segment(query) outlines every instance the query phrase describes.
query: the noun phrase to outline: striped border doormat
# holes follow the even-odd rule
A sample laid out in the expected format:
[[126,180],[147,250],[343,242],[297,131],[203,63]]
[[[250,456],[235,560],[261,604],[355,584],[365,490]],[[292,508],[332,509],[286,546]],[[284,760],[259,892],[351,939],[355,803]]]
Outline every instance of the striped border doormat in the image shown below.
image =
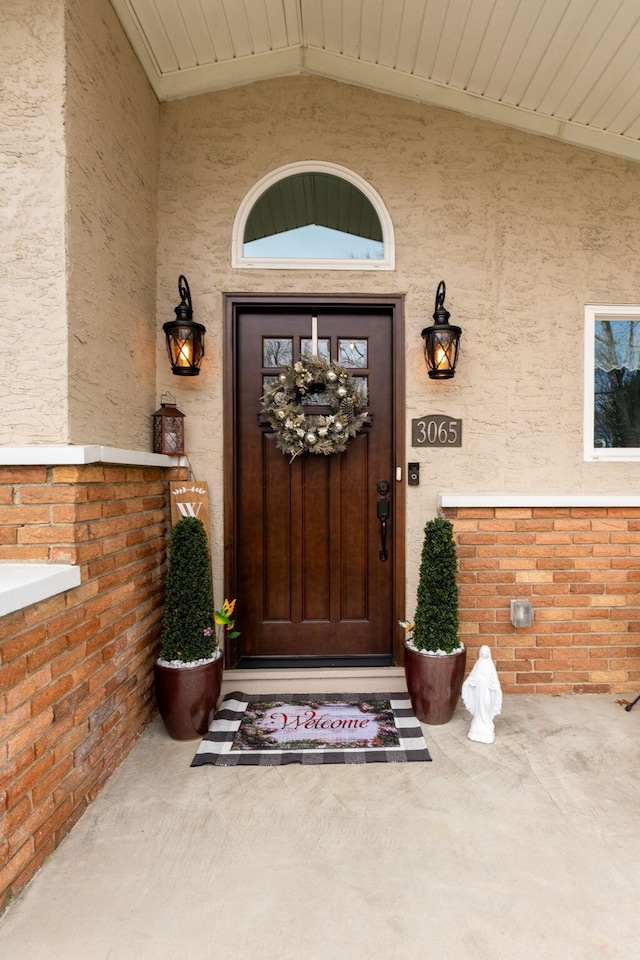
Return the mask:
[[247,695],[234,691],[225,697],[198,749],[191,766],[210,764],[222,766],[252,765],[269,766],[293,763],[312,764],[358,764],[376,762],[410,762],[431,760],[420,725],[413,712],[408,694],[402,692],[367,694],[315,694]]

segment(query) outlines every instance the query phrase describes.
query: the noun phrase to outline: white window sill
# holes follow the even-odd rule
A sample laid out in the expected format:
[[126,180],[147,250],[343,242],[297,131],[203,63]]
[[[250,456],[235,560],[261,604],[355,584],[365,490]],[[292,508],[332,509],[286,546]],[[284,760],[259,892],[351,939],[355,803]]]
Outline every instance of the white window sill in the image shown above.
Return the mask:
[[136,451],[98,445],[27,445],[25,446],[0,446],[0,465],[13,466],[42,465],[52,466],[61,465],[75,465],[101,463],[119,465],[161,467],[166,468],[187,465],[186,458],[143,451]]
[[34,563],[22,563],[0,562],[0,616],[6,615],[80,585],[81,580],[80,567],[73,565]]
[[309,270],[372,271],[392,271],[396,268],[388,259],[372,260],[362,260],[354,259],[346,260],[310,258],[306,259],[266,258],[243,256],[232,263],[232,268],[239,269]]
[[498,494],[472,495],[438,494],[438,504],[440,508],[455,507],[471,508],[494,507],[516,508],[521,507],[623,507],[640,507],[640,495],[508,495]]
[[637,448],[615,448],[599,451],[595,450],[586,452],[583,459],[587,462],[636,462],[640,460],[640,450]]

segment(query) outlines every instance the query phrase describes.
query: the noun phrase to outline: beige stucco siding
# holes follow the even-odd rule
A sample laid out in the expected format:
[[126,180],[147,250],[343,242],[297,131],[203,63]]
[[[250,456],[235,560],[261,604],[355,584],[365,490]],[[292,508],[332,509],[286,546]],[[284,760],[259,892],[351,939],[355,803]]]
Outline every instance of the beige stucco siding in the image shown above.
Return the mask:
[[0,6],[0,30],[2,54],[0,109],[0,381],[2,385],[3,421],[10,429],[10,443],[58,443],[67,441],[67,358],[64,183],[65,179],[64,104],[65,67],[64,4],[47,0],[5,0]]
[[155,376],[155,299],[156,209],[159,139],[159,106],[108,0],[67,0],[67,50],[68,64],[66,122],[68,163],[67,198],[69,283],[69,416],[70,440],[75,443],[98,443],[143,450],[150,449],[150,415],[156,407]]
[[[391,293],[406,294],[406,457],[421,462],[421,486],[408,489],[408,570],[416,569],[423,521],[435,512],[437,491],[464,493],[620,493],[638,490],[636,464],[591,464],[583,462],[583,312],[585,302],[640,302],[640,172],[637,165],[446,111],[315,78],[299,77],[276,80],[164,105],[159,205],[158,324],[172,314],[179,272],[189,277],[197,318],[207,326],[207,355],[201,376],[186,383],[171,376],[160,337],[158,341],[158,389],[171,388],[186,416],[187,441],[196,475],[213,483],[215,529],[221,531],[222,447],[222,295],[223,291]],[[256,181],[282,164],[312,159],[336,162],[364,177],[379,192],[395,224],[396,272],[316,272],[231,269],[230,260],[232,225],[241,200]],[[439,279],[447,281],[447,307],[464,330],[458,372],[453,382],[435,383],[426,378],[420,331],[430,320]],[[446,414],[463,419],[463,446],[459,449],[420,451],[410,447],[410,419],[429,413]]]

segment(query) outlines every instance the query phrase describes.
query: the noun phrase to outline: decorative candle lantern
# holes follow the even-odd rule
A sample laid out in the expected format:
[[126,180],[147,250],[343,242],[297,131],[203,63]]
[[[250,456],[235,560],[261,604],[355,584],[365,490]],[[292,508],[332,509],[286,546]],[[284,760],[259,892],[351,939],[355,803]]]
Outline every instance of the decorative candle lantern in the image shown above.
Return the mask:
[[153,452],[172,456],[184,454],[184,414],[177,409],[175,398],[168,394],[163,394],[161,398],[161,407],[153,414]]
[[425,359],[427,365],[429,378],[438,380],[449,379],[454,376],[457,362],[460,336],[461,336],[461,327],[449,324],[450,313],[444,306],[446,287],[444,281],[440,281],[436,294],[435,309],[433,316],[434,324],[422,330]]
[[176,319],[163,324],[163,329],[166,336],[167,349],[173,374],[180,376],[195,376],[199,374],[201,362],[204,355],[204,337],[206,329],[203,325],[194,321],[190,291],[185,275],[180,275],[178,282],[178,287],[182,302],[175,308]]

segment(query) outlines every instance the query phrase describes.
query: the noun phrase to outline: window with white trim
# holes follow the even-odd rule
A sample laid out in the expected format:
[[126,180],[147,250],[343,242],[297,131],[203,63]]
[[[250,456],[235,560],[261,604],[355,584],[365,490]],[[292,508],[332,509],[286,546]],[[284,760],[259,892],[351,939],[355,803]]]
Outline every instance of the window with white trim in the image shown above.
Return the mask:
[[640,305],[586,305],[585,310],[585,460],[601,460],[640,460]]
[[369,270],[390,270],[395,268],[393,229],[390,217],[380,197],[366,181],[351,171],[335,164],[319,161],[289,164],[267,175],[250,190],[239,209],[234,224],[232,248],[232,266],[243,268]]

